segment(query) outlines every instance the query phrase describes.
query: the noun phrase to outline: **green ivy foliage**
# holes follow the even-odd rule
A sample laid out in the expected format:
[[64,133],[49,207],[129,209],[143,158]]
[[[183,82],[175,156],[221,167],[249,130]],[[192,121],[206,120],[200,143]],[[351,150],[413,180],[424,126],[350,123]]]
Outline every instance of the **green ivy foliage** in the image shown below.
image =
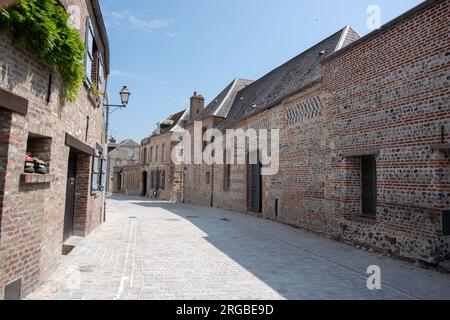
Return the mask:
[[79,88],[85,78],[84,62],[86,51],[83,41],[79,33],[76,29],[69,27],[68,20],[68,15],[62,6],[54,0],[21,0],[20,5],[6,9],[0,10],[0,31],[12,31],[15,44],[22,45],[29,44],[33,49],[37,51],[43,62],[52,66],[60,73],[63,82],[62,95],[63,100],[75,101]]

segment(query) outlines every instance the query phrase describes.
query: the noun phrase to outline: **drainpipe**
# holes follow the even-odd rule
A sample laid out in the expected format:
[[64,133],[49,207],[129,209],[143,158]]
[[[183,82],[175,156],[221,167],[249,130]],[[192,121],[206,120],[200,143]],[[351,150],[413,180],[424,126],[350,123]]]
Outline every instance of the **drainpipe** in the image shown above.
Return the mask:
[[214,164],[212,164],[211,167],[212,168],[211,171],[211,207],[214,207],[214,179],[215,181],[214,176]]

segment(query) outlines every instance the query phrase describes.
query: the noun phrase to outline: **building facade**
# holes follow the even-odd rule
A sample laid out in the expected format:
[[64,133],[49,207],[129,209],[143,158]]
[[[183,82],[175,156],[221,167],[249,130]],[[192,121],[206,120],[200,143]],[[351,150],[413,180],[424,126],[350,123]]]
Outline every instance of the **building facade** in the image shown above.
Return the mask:
[[116,193],[120,192],[121,185],[120,176],[118,171],[114,171],[114,169],[123,166],[131,166],[139,163],[140,159],[140,145],[131,139],[127,139],[117,144],[114,139],[110,139],[108,146],[108,161],[107,176],[106,191],[109,193]]
[[344,240],[357,242],[389,251],[394,255],[421,260],[435,264],[450,257],[450,144],[450,39],[450,0],[437,1],[427,1],[382,28],[335,54],[323,64],[323,86],[326,93],[326,113],[331,120],[327,130],[331,139],[330,150],[331,154],[330,199],[333,206],[327,218],[329,234],[335,234]]
[[153,131],[152,135],[141,142],[140,153],[140,163],[136,165],[127,165],[115,168],[116,175],[120,175],[120,192],[131,195],[155,198],[168,201],[180,201],[180,194],[181,186],[180,175],[175,165],[172,161],[172,152],[175,145],[172,139],[173,133],[186,119],[188,112],[183,110],[158,123],[157,128]]
[[[197,204],[205,206],[214,206],[216,199],[214,199],[215,191],[221,192],[217,187],[214,182],[218,180],[213,177],[217,170],[217,165],[208,165],[195,163],[195,154],[196,150],[194,140],[197,137],[194,131],[196,121],[201,127],[202,140],[205,132],[209,129],[215,129],[228,117],[229,113],[237,94],[253,82],[250,80],[236,78],[205,107],[203,97],[194,93],[190,100],[190,116],[188,121],[184,128],[188,134],[187,138],[190,138],[190,147],[183,151],[190,153],[190,161],[183,166],[183,186],[184,191],[183,198],[184,202]],[[206,142],[202,141],[202,151],[204,151],[206,146]]]
[[[141,152],[141,165],[127,168],[132,194],[148,196],[156,176],[149,174],[167,166],[174,181],[164,193],[164,198],[174,200],[166,194],[176,194],[177,201],[238,211],[277,221],[314,232],[336,240],[358,245],[396,256],[435,265],[450,259],[450,140],[449,77],[450,49],[449,0],[428,0],[363,38],[349,26],[342,29],[254,82],[236,79],[205,108],[203,96],[194,93],[190,105],[178,125],[187,132],[182,143],[175,143],[184,156],[190,155],[189,160],[180,165],[156,163],[156,167],[149,165],[161,151],[156,151],[171,134],[153,136],[143,142]],[[247,144],[246,163],[195,164],[195,121],[201,121],[201,154],[213,141],[203,136],[208,129],[216,129],[226,136],[229,129],[248,130],[279,130],[279,168],[274,175],[262,175],[262,163],[250,164]],[[190,139],[190,148],[185,148],[186,139]],[[222,145],[225,161],[228,150]]]
[[449,0],[429,0],[362,39],[348,26],[238,92],[227,117],[218,124],[206,121],[206,128],[217,128],[225,134],[227,129],[280,129],[279,172],[266,177],[261,174],[261,164],[206,165],[188,166],[184,180],[186,202],[246,212],[312,231],[339,240],[368,247],[398,256],[436,265],[449,258],[450,225],[449,204],[450,177],[449,152],[449,89],[448,68],[450,59]]
[[[106,169],[103,165],[104,125],[104,111],[102,102],[91,91],[92,84],[96,84],[99,90],[104,91],[109,68],[109,44],[98,1],[62,1],[60,2],[68,12],[70,6],[75,6],[81,20],[78,31],[87,44],[86,71],[88,76],[79,91],[76,102],[64,102],[60,99],[62,83],[59,73],[43,63],[36,52],[27,47],[19,47],[14,44],[10,33],[0,35],[0,246],[0,299],[18,299],[27,295],[56,268],[61,257],[63,242],[73,236],[86,236],[104,221],[104,202],[102,191]],[[39,159],[47,168],[45,174],[25,173],[26,155]]]

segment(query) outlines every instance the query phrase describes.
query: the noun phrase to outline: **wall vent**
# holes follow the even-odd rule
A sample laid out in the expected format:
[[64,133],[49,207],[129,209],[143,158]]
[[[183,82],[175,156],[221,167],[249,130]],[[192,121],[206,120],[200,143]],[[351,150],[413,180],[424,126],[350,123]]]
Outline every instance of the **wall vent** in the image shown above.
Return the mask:
[[446,236],[450,236],[450,210],[444,210],[442,214],[442,223],[443,235]]
[[7,285],[6,285],[5,289],[4,300],[21,300],[22,280],[23,279],[19,279]]

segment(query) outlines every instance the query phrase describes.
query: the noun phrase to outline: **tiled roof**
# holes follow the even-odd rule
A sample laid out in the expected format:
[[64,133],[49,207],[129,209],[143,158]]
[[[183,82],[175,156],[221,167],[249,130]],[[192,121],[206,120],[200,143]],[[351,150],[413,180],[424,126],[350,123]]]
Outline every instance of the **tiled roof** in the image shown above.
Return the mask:
[[226,118],[229,112],[237,93],[253,82],[254,81],[244,79],[236,78],[216,97],[212,100],[208,106],[203,110],[195,120],[201,120],[206,118],[210,116],[215,116],[219,117]]
[[326,58],[358,36],[351,28],[346,27],[327,38],[279,67],[275,69],[243,89],[237,94],[227,118],[219,125],[219,129],[224,129],[233,124],[274,106],[290,96],[317,82],[321,79],[321,62]]

